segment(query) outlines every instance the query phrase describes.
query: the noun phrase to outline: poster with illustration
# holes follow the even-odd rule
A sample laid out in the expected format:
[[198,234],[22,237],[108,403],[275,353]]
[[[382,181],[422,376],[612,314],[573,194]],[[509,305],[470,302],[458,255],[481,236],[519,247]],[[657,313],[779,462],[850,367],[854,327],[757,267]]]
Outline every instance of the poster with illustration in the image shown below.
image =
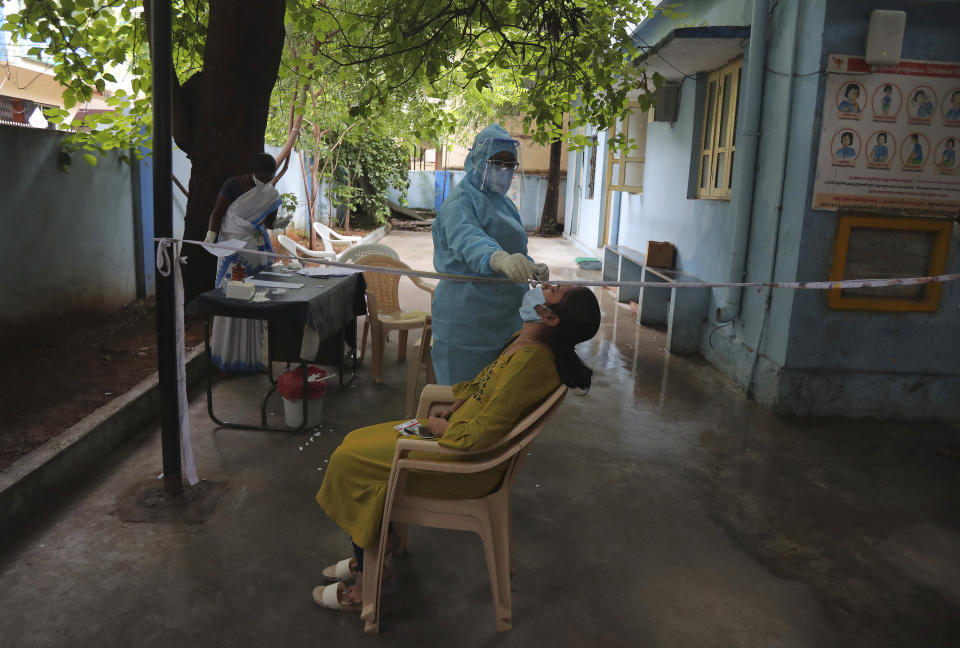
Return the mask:
[[920,171],[924,166],[927,163],[930,149],[928,139],[921,133],[915,132],[909,134],[903,142],[901,146],[900,157],[904,170],[913,171]]
[[960,64],[906,60],[895,66],[868,66],[861,56],[834,54],[829,57],[813,201],[813,208],[833,210],[858,210],[893,209],[915,212],[960,212],[960,159]]
[[889,169],[891,163],[895,156],[896,149],[896,140],[890,131],[880,130],[873,133],[868,140],[867,151],[867,165],[871,168]]
[[863,84],[858,81],[851,80],[838,89],[836,95],[836,112],[838,117],[842,119],[860,119],[865,101],[866,95]]
[[936,94],[928,85],[921,85],[915,87],[910,90],[907,108],[909,117],[908,122],[912,124],[928,124],[933,120],[936,103]]
[[860,153],[860,140],[859,135],[854,130],[844,129],[837,132],[834,137],[832,151],[833,149],[833,164],[841,166],[854,166],[857,159]]
[[882,121],[895,122],[902,106],[902,92],[896,84],[892,83],[886,83],[878,85],[873,95],[872,105],[873,117],[873,121]]
[[939,172],[946,175],[958,175],[957,147],[960,136],[945,138],[939,142],[934,153],[934,161]]
[[952,125],[960,125],[960,87],[950,89],[942,103],[942,113],[945,123]]

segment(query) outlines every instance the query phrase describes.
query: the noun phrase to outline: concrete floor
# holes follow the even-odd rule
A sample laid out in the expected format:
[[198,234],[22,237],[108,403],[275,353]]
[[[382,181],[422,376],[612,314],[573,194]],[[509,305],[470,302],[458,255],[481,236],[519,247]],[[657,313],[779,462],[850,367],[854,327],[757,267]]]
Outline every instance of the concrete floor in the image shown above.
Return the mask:
[[[418,646],[717,646],[960,646],[960,460],[937,453],[941,447],[958,443],[958,428],[949,424],[781,420],[759,409],[699,357],[671,356],[664,351],[664,333],[635,325],[629,312],[601,291],[604,319],[600,335],[579,350],[596,372],[588,396],[572,395],[532,449],[514,491],[514,630],[497,635],[481,546],[472,534],[413,528],[409,555],[394,561],[395,577],[385,590],[382,635],[365,637],[358,616],[318,609],[309,596],[325,565],[349,554],[349,540],[313,503],[327,458],[350,428],[402,416],[406,366],[396,363],[396,335],[387,349],[386,384],[373,385],[367,364],[350,391],[331,390],[324,400],[322,436],[215,429],[207,418],[202,392],[190,402],[194,444],[200,475],[227,486],[215,511],[201,524],[125,522],[116,510],[124,494],[160,473],[159,430],[154,426],[114,453],[97,473],[66,493],[0,546],[0,646]],[[253,417],[266,378],[254,377],[221,382],[216,392],[220,409]],[[550,264],[555,276],[574,277],[576,248],[559,239],[532,239],[531,255]],[[385,239],[415,268],[430,268],[430,234],[396,233]]]

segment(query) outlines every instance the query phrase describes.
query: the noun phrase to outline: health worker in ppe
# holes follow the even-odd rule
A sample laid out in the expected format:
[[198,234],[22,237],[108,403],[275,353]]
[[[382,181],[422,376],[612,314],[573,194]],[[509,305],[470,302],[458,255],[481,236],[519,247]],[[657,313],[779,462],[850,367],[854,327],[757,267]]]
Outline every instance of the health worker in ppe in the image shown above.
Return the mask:
[[452,191],[442,206],[433,225],[434,265],[437,272],[478,277],[506,277],[517,283],[439,281],[432,303],[433,337],[432,359],[438,384],[451,385],[473,378],[480,370],[495,359],[509,337],[522,327],[518,309],[528,288],[527,280],[547,280],[550,272],[545,264],[536,264],[527,254],[527,237],[517,207],[506,195],[518,166],[517,143],[501,125],[490,125],[477,135],[465,161],[466,175]]

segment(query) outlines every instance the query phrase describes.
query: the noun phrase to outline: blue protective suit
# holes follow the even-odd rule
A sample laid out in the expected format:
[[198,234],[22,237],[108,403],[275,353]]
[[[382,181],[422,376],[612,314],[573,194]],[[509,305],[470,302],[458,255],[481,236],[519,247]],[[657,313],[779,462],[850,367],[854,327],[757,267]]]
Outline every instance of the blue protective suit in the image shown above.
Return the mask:
[[[505,195],[481,189],[485,159],[477,159],[481,154],[487,158],[497,152],[508,151],[516,155],[516,146],[505,129],[493,124],[479,133],[465,161],[466,175],[452,191],[440,209],[432,228],[434,247],[434,266],[437,272],[474,276],[503,276],[490,269],[489,259],[496,250],[527,255],[527,237],[516,206]],[[474,378],[481,369],[494,360],[508,338],[522,326],[518,310],[527,287],[523,284],[465,283],[440,280],[432,301],[433,337],[432,358],[438,384],[450,385]]]

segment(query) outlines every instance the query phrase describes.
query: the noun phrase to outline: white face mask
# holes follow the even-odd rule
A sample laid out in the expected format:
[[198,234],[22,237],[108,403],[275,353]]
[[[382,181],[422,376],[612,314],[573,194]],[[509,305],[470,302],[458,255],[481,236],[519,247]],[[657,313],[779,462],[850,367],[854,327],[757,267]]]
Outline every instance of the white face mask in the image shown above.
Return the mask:
[[542,320],[541,314],[537,312],[536,306],[545,306],[545,298],[541,286],[537,285],[529,290],[523,297],[519,311],[522,321],[527,322],[536,322]]

